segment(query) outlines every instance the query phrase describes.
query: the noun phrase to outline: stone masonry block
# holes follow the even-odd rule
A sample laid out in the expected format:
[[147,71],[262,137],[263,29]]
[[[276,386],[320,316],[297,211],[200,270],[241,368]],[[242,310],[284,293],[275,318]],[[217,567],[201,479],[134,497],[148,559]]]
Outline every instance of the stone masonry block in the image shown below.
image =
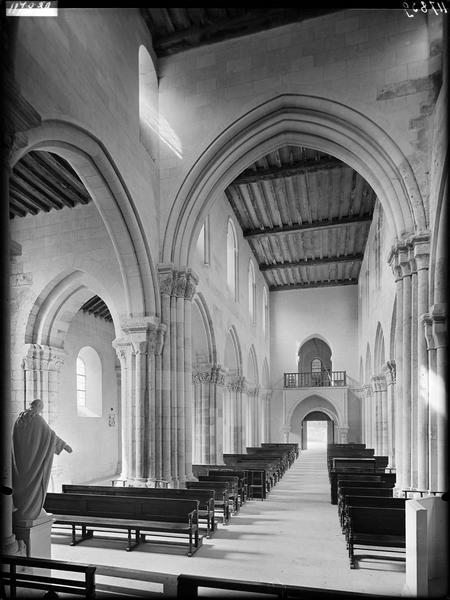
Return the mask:
[[359,17],[351,17],[341,21],[337,21],[335,24],[335,29],[336,33],[344,33],[357,30],[360,22]]
[[402,66],[392,68],[385,70],[384,75],[384,80],[386,84],[393,83],[406,80],[407,78],[407,69],[406,65],[400,65]]
[[270,50],[277,50],[275,49],[290,47],[292,40],[291,34],[287,32],[278,35],[270,38],[267,41],[267,49]]
[[210,79],[198,82],[196,88],[197,88],[197,92],[208,92],[216,89],[217,87],[217,80],[215,79]]
[[414,94],[419,92],[428,91],[436,91],[439,85],[439,77],[430,76],[412,80],[408,80],[386,85],[379,89],[377,96],[377,100],[382,100]]
[[429,74],[429,60],[422,60],[411,62],[406,64],[407,74],[406,79],[416,79],[420,78],[425,77]]
[[226,72],[240,72],[248,70],[251,68],[251,60],[250,56],[245,58],[240,58],[232,60],[227,61],[226,68]]
[[360,29],[348,32],[345,33],[345,42],[347,45],[351,45],[363,43],[368,41],[369,37],[368,36],[368,29]]
[[197,69],[202,69],[205,67],[211,66],[216,64],[216,53],[208,48],[208,52],[199,56],[197,56],[195,61],[195,65]]

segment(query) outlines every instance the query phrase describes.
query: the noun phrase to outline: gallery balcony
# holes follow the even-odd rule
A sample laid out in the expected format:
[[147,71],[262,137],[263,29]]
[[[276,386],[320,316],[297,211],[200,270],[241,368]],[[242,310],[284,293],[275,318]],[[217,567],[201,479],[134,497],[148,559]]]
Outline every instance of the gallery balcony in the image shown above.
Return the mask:
[[346,371],[333,371],[321,370],[323,371],[311,372],[306,372],[284,373],[284,388],[296,388],[319,387],[345,387],[347,384]]

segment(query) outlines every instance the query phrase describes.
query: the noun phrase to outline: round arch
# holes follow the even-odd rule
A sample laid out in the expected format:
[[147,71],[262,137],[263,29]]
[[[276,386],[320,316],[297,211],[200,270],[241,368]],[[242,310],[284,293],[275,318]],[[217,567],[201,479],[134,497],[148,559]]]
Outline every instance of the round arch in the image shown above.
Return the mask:
[[397,238],[426,229],[427,225],[424,207],[415,177],[407,159],[393,140],[381,127],[361,113],[335,101],[309,95],[285,94],[269,100],[254,108],[238,119],[213,141],[196,162],[182,183],[172,207],[163,242],[163,261],[189,265],[191,250],[196,241],[203,218],[219,195],[246,168],[264,155],[284,145],[300,145],[319,150],[337,157],[360,173],[372,187],[380,200],[387,217],[393,223]]
[[51,346],[57,348],[64,348],[64,339],[73,318],[83,304],[95,294],[101,297],[107,305],[112,317],[116,335],[120,334],[120,319],[112,297],[108,293],[99,283],[96,279],[81,271],[76,271],[62,273],[47,284],[35,300],[29,313],[25,331],[24,344],[35,344]]
[[298,421],[300,424],[309,413],[317,411],[325,413],[335,423],[338,428],[347,428],[347,423],[345,417],[337,407],[335,406],[328,400],[322,396],[317,394],[313,394],[295,403],[288,413],[286,421],[289,425],[292,431],[293,427]]
[[11,164],[12,168],[25,154],[33,150],[45,150],[59,155],[68,161],[79,177],[90,194],[107,230],[115,251],[122,278],[125,298],[125,306],[121,308],[121,317],[160,316],[160,300],[158,290],[158,282],[148,246],[136,207],[117,168],[101,142],[83,128],[65,121],[47,120],[38,127],[27,132],[28,144],[13,154]]

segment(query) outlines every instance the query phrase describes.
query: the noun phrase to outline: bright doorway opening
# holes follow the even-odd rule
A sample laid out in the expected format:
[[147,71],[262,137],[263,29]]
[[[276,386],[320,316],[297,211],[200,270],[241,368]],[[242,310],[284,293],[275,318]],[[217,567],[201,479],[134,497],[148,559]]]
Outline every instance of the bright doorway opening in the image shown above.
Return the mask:
[[321,448],[325,448],[327,445],[328,422],[323,420],[321,421],[307,421],[307,449]]

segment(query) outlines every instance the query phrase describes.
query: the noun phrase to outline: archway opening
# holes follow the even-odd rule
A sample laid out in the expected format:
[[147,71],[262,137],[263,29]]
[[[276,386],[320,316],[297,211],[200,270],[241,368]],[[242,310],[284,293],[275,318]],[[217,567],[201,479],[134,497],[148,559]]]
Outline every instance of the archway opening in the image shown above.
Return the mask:
[[320,449],[325,450],[328,443],[333,443],[334,439],[334,424],[332,419],[326,414],[320,411],[314,411],[305,416],[301,423],[301,431],[302,449]]

